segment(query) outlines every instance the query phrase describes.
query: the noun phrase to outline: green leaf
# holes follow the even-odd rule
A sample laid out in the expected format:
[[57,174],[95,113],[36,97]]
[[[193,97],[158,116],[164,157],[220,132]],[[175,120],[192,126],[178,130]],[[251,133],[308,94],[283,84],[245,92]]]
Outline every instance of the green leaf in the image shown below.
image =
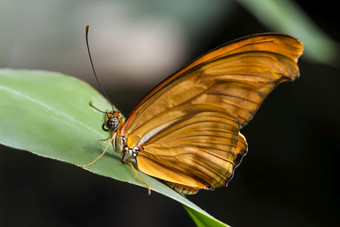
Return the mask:
[[[22,70],[0,69],[0,143],[15,148],[29,151],[37,155],[81,166],[94,160],[103,150],[107,142],[98,141],[98,139],[108,138],[108,134],[100,128],[104,117],[99,112],[89,107],[89,100],[93,102],[95,106],[103,110],[110,110],[111,106],[104,97],[86,83],[75,78],[54,72]],[[185,208],[198,226],[227,226],[220,222],[184,197],[157,180],[138,171],[139,176],[148,183],[152,190],[158,192],[183,204]],[[91,172],[118,180],[141,186],[145,186],[136,179],[131,167],[122,163],[118,154],[116,154],[110,145],[108,152],[98,161],[87,168]]]
[[212,227],[218,227],[227,226],[227,225],[219,221],[208,216],[203,214],[203,213],[198,212],[192,208],[187,206],[183,205],[191,217],[198,227],[203,227],[207,226]]

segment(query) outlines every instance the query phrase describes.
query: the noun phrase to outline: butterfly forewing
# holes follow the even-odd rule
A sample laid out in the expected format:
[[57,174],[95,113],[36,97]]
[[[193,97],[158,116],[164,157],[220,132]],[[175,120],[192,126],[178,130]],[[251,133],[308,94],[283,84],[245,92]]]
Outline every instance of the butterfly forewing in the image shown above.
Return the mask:
[[238,132],[254,115],[265,98],[279,83],[297,78],[299,74],[297,59],[302,53],[303,49],[301,42],[290,36],[279,34],[263,34],[243,38],[217,48],[199,58],[162,82],[147,95],[142,100],[134,109],[118,134],[127,135],[127,146],[132,147],[138,146],[142,148],[136,159],[139,170],[147,174],[166,181],[177,190],[186,193],[192,193],[202,188],[213,189],[223,185],[231,179],[234,170],[247,151],[247,144],[245,138]]

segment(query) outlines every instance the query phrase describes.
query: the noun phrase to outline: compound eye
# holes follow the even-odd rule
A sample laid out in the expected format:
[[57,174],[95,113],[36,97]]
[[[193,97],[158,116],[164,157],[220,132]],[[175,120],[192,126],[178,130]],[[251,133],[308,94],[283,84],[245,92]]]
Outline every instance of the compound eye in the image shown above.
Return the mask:
[[117,127],[118,129],[119,123],[119,119],[115,117],[111,117],[113,118],[109,118],[106,123],[106,126],[109,130],[116,131]]

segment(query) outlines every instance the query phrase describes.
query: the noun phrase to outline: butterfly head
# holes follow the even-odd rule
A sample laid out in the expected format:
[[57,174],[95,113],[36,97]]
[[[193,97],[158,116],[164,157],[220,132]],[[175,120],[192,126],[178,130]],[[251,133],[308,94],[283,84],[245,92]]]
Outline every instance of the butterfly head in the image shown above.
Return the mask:
[[109,111],[103,111],[94,106],[90,100],[89,104],[91,107],[100,112],[105,114],[104,118],[104,122],[102,125],[102,129],[105,131],[107,131],[115,133],[123,121],[123,119],[119,112],[120,111],[113,111],[115,110]]

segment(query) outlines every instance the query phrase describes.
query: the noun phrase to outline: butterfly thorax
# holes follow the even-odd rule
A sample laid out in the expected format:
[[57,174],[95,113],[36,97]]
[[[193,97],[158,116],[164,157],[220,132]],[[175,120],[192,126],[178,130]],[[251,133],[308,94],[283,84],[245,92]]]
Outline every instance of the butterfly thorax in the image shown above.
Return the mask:
[[120,153],[123,160],[135,159],[140,151],[140,148],[136,146],[136,147],[131,148],[126,144],[127,138],[127,136],[125,135],[119,135],[119,133],[116,133],[112,136],[115,136],[114,141],[114,145],[116,152]]

